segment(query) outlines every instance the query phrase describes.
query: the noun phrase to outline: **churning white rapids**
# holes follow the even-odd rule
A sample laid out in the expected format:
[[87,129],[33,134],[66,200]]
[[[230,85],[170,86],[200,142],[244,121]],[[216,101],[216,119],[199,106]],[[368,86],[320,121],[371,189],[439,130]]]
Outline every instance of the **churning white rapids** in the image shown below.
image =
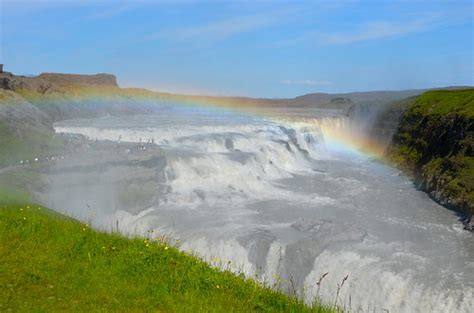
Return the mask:
[[[93,216],[82,216],[77,206],[71,205],[67,213],[91,220],[96,227],[111,227],[118,224],[123,232],[144,234],[152,229],[155,234],[167,234],[182,242],[180,249],[194,252],[214,264],[219,263],[273,285],[280,280],[291,280],[296,292],[310,304],[316,295],[327,303],[336,303],[357,312],[472,312],[474,305],[474,245],[473,234],[463,231],[455,213],[435,203],[396,170],[364,155],[334,144],[325,134],[327,127],[344,127],[348,123],[345,117],[323,115],[318,110],[298,112],[306,118],[298,122],[298,114],[290,114],[292,122],[277,119],[269,120],[226,112],[184,109],[167,110],[155,115],[74,120],[59,122],[55,127],[56,132],[82,134],[91,139],[143,143],[153,140],[165,161],[163,167],[149,168],[158,183],[154,204],[138,212],[130,210],[96,207]],[[348,278],[335,300],[338,288],[346,274]],[[72,199],[76,191],[72,186],[67,192]],[[317,282],[324,273],[328,273],[318,288]],[[282,290],[290,286],[282,282]]]

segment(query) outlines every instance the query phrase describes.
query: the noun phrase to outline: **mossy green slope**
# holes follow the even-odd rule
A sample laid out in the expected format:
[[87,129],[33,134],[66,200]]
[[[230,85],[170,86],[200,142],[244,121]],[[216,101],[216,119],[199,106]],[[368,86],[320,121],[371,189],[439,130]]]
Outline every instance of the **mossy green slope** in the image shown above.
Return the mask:
[[0,311],[29,312],[218,312],[329,312],[332,311],[316,305],[310,309],[300,301],[268,288],[264,288],[255,282],[233,274],[228,271],[218,271],[200,260],[169,246],[160,239],[128,239],[116,234],[108,234],[96,231],[83,224],[55,213],[44,208],[31,205],[0,207]]
[[432,196],[443,204],[464,212],[473,212],[474,208],[474,89],[465,89],[463,90],[436,90],[427,92],[415,99],[403,116],[388,153],[390,159],[413,175],[417,183]]

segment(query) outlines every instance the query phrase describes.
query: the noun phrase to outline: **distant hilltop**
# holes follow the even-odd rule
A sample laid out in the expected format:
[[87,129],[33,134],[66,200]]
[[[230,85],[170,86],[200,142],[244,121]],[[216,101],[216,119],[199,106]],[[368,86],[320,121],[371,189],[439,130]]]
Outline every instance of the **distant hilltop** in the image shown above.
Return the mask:
[[[87,92],[92,92],[96,95],[121,97],[124,102],[130,101],[130,97],[138,98],[143,97],[161,102],[165,101],[191,103],[202,103],[226,107],[298,107],[303,108],[305,107],[336,110],[344,114],[352,116],[369,116],[370,111],[377,110],[389,103],[422,94],[428,89],[411,90],[355,92],[330,94],[326,93],[311,93],[293,98],[258,98],[227,96],[188,95],[154,91],[138,88],[120,88],[115,75],[102,73],[90,75],[55,73],[45,73],[35,76],[27,76],[15,75],[9,72],[0,72],[0,89],[15,91],[26,91],[43,95],[64,97],[69,96],[73,97],[79,94],[87,95]],[[460,87],[450,87],[456,89]],[[75,99],[70,99],[70,103]]]
[[69,84],[103,86],[109,86],[118,87],[117,81],[115,75],[107,74],[84,75],[76,74],[47,73],[43,73],[38,76],[38,78],[48,81],[52,83],[61,84]]
[[11,90],[15,91],[21,89],[37,92],[43,94],[53,92],[63,92],[68,89],[77,87],[108,88],[119,88],[117,83],[116,76],[109,74],[99,74],[89,75],[73,74],[51,73],[43,73],[37,76],[29,76],[15,75],[9,72],[0,72],[0,89]]
[[177,102],[201,102],[224,106],[255,107],[284,107],[288,106],[297,107],[308,107],[338,110],[345,113],[361,112],[360,106],[385,103],[421,94],[424,90],[386,91],[341,93],[337,94],[313,93],[293,98],[260,98],[221,96],[187,95],[153,91],[137,88],[120,88],[117,82],[116,76],[109,74],[99,74],[89,75],[54,73],[43,73],[37,76],[26,76],[16,75],[4,71],[0,76],[0,88],[13,91],[26,90],[45,95],[60,95],[68,94],[73,95],[75,90],[87,89],[103,94],[111,93],[116,96],[120,94],[125,97],[134,96],[143,96],[156,99],[160,101],[165,100]]

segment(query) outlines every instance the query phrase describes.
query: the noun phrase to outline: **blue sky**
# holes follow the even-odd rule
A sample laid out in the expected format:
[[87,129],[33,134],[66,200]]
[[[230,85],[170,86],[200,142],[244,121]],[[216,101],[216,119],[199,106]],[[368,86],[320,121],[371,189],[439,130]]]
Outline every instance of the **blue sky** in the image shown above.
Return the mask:
[[199,94],[234,95],[265,97],[291,97],[311,92],[342,92],[376,90],[391,90],[460,85],[474,85],[474,1],[256,1],[147,1],[29,0],[1,0],[0,47],[0,63],[5,63],[5,69],[20,74],[37,74],[42,72],[91,73],[103,72],[117,74],[120,86],[135,86],[164,91]]

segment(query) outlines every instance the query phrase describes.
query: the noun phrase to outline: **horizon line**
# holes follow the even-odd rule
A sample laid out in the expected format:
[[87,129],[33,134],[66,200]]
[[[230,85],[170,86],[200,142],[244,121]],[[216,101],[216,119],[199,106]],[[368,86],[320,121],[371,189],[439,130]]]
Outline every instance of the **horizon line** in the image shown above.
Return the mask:
[[[318,94],[327,95],[341,95],[363,93],[391,92],[418,91],[438,90],[455,88],[453,89],[462,89],[464,88],[469,89],[474,88],[474,85],[471,86],[467,85],[452,85],[440,87],[429,87],[405,89],[387,89],[365,90],[357,90],[337,92],[324,92],[316,91],[298,95],[291,97],[260,97],[241,95],[223,95],[208,93],[184,93],[169,91],[161,89],[156,89],[148,87],[132,86],[122,86],[117,83],[117,87],[121,89],[140,89],[156,93],[173,95],[178,96],[203,97],[224,98],[241,98],[255,100],[292,100],[310,95]],[[90,76],[103,75],[111,75],[117,80],[117,75],[110,73],[100,72],[92,74],[55,72],[42,72],[38,74],[17,74],[4,70],[3,73],[9,73],[15,76],[21,76],[30,78],[37,77],[43,74],[72,75]]]

